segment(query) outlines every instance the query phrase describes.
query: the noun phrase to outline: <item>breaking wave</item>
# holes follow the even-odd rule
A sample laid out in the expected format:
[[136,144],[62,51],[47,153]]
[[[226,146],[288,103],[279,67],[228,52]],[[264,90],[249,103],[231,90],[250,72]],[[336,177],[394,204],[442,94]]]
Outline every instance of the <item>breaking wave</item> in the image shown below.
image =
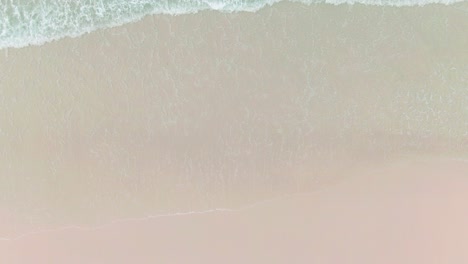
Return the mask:
[[[215,10],[228,13],[233,12],[256,12],[262,8],[284,0],[0,0],[0,49],[7,48],[18,48],[33,45],[40,45],[48,42],[66,37],[76,37],[98,29],[118,26],[130,22],[138,21],[147,15],[158,14],[168,14],[172,15],[191,14],[206,10]],[[300,2],[304,4],[317,4],[321,3],[336,4],[358,4],[389,6],[420,6],[428,4],[450,4],[463,1],[464,0],[289,0],[293,2]]]

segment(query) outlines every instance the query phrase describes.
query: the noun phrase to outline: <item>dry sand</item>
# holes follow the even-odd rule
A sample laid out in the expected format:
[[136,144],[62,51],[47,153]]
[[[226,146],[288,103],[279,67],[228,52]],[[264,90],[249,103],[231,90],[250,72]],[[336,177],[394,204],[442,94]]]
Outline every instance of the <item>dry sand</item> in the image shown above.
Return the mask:
[[[465,157],[468,152],[468,33],[467,4],[405,8],[318,5],[314,6],[281,3],[254,13],[224,14],[213,12],[179,16],[153,16],[136,23],[99,31],[74,39],[65,39],[41,46],[0,52],[0,231],[3,237],[10,238],[36,230],[72,225],[105,227],[94,230],[71,229],[43,233],[0,243],[0,257],[7,258],[3,263],[395,263],[462,263],[468,259],[462,249],[468,242],[466,228],[466,161],[447,161],[452,157]],[[295,193],[311,194],[280,199],[239,211],[161,218],[107,225],[112,220],[175,212],[200,211],[216,208],[238,208],[258,201]],[[386,171],[377,177],[365,177],[372,170]]]

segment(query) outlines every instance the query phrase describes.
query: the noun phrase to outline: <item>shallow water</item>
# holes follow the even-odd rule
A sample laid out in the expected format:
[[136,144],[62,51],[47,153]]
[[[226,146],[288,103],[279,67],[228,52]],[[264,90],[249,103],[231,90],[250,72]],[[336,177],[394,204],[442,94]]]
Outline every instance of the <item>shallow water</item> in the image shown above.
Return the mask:
[[288,193],[309,191],[338,180],[357,167],[423,156],[448,157],[466,157],[468,146],[468,70],[466,48],[468,41],[466,15],[451,6],[429,5],[423,7],[337,6],[325,4],[308,6],[283,2],[254,13],[225,14],[211,11],[179,16],[155,15],[135,23],[91,33],[78,38],[69,38],[47,44],[2,52],[0,58],[1,141],[0,192],[3,204],[34,223],[57,223],[107,221],[114,218],[235,206]]

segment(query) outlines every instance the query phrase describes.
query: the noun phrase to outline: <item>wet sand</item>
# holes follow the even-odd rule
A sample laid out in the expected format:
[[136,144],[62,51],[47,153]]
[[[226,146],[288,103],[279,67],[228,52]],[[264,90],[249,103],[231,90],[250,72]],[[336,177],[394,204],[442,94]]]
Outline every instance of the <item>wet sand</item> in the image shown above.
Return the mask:
[[0,259],[4,263],[207,263],[394,263],[463,263],[468,261],[468,254],[465,246],[468,242],[468,229],[465,224],[468,214],[467,198],[468,180],[468,163],[464,161],[439,161],[427,160],[402,163],[353,175],[340,183],[309,194],[300,194],[268,201],[235,211],[173,216],[150,219],[131,220],[102,226],[96,229],[70,229],[34,234],[8,241],[0,241]]

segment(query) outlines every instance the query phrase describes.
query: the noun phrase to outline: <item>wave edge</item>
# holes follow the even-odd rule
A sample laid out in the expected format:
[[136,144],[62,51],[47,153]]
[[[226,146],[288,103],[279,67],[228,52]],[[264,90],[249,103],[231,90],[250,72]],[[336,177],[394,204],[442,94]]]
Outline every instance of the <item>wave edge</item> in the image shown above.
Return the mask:
[[[4,19],[3,25],[0,19],[0,49],[17,48],[24,48],[30,46],[38,46],[65,38],[76,38],[98,30],[111,28],[137,22],[148,16],[155,15],[188,15],[210,10],[225,13],[250,12],[256,12],[266,7],[281,2],[289,2],[298,3],[310,6],[315,4],[348,5],[360,4],[370,6],[378,6],[401,7],[422,6],[434,4],[450,5],[466,1],[467,0],[433,0],[423,1],[399,0],[388,2],[384,0],[284,0],[269,0],[261,2],[249,2],[243,5],[233,5],[232,2],[217,2],[213,0],[203,0],[196,6],[181,8],[177,6],[170,8],[161,8],[161,5],[155,6],[144,12],[137,13],[119,17],[118,19],[111,19],[107,21],[100,21],[97,19],[88,24],[73,28],[73,30],[66,30],[58,32],[53,32],[49,34],[44,34],[39,31],[35,33],[29,28],[29,34],[24,35],[25,32],[15,32],[5,29],[9,26],[4,24],[7,19]],[[0,10],[0,14],[4,17],[6,12]],[[149,2],[142,1],[141,5],[148,4]],[[25,24],[29,21],[20,21]]]

